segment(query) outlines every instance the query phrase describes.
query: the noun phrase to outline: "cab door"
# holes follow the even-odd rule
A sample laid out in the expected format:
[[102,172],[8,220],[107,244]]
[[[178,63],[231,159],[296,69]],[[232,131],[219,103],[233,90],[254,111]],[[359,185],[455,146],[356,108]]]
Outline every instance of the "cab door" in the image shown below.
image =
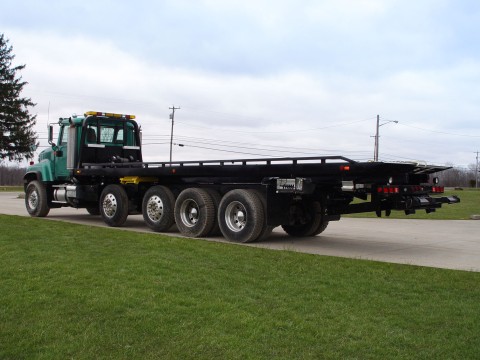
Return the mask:
[[59,139],[56,150],[54,153],[54,170],[53,168],[55,178],[59,180],[66,180],[69,176],[69,171],[67,168],[67,159],[68,135],[69,131],[68,130],[69,126],[63,125],[60,129]]

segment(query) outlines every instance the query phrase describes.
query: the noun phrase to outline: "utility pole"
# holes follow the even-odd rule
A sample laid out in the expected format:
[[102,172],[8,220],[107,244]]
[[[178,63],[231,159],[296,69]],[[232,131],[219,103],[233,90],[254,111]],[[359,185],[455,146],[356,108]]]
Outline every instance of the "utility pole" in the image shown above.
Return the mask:
[[379,115],[377,115],[376,128],[375,142],[374,155],[374,161],[377,162],[378,162],[379,156],[379,128],[382,126],[392,122],[394,123],[398,123],[398,121],[394,120],[389,120],[381,124],[380,123],[380,119]]
[[479,151],[477,151],[476,154],[476,166],[475,175],[476,183],[475,187],[478,188],[478,184],[479,168]]
[[168,108],[173,111],[172,112],[170,115],[170,118],[172,122],[171,125],[171,131],[170,148],[170,164],[172,161],[172,154],[173,136],[174,120],[175,110],[181,109],[179,108],[181,107],[176,108],[173,104],[173,107]]

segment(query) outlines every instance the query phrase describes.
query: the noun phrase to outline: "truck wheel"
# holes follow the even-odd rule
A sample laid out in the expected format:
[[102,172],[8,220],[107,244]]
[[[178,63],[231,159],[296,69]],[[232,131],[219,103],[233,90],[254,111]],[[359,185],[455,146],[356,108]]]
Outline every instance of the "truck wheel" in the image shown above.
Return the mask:
[[25,202],[26,208],[29,214],[33,217],[46,217],[50,210],[48,204],[47,191],[45,185],[38,181],[34,180],[27,185],[25,197]]
[[318,227],[310,236],[314,236],[318,235],[324,231],[325,231],[328,226],[329,222],[329,221],[324,220],[322,221],[321,221]]
[[264,209],[264,221],[263,228],[260,234],[256,240],[254,241],[258,242],[262,241],[271,235],[272,232],[275,227],[273,226],[267,225],[267,217],[266,213],[267,209],[267,204],[266,197],[261,191],[255,190],[254,191],[257,195],[261,201]]
[[301,209],[299,209],[299,213],[296,220],[293,224],[286,225],[282,225],[283,230],[288,234],[292,236],[303,237],[315,236],[322,232],[327,227],[328,221],[323,220],[323,216],[322,207],[319,201],[315,201],[305,203]]
[[208,236],[219,236],[222,234],[221,233],[218,221],[218,213],[219,205],[221,201],[222,198],[219,192],[215,190],[211,189],[206,189],[206,190],[211,197],[214,205],[215,210],[214,219],[214,224],[211,231],[209,232]]
[[218,219],[221,231],[225,238],[230,241],[245,243],[252,242],[258,239],[264,229],[265,217],[263,205],[259,197],[256,192],[249,190],[237,189],[229,192],[224,196],[219,206]]
[[175,223],[174,214],[175,199],[173,193],[167,187],[158,185],[159,186],[154,186],[148,189],[143,198],[142,205],[142,211],[144,220],[148,227],[157,232],[166,231]]
[[128,201],[128,197],[124,188],[117,184],[112,184],[105,187],[102,192],[100,198],[100,213],[103,219],[106,224],[113,227],[117,227],[122,226],[125,222],[128,216],[129,207]]
[[215,219],[215,208],[212,198],[206,190],[198,188],[189,188],[181,192],[176,201],[174,214],[176,223],[179,230],[183,235],[190,237],[202,237],[207,235],[213,228]]

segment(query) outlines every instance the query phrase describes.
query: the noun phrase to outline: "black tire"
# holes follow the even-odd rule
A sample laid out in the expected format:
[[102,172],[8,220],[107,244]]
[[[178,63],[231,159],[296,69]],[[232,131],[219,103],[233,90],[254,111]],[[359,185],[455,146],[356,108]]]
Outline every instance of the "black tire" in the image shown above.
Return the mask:
[[198,188],[190,188],[182,191],[175,202],[175,210],[174,212],[176,224],[179,230],[184,236],[193,237],[203,237],[210,233],[214,225],[215,219],[215,208],[212,198],[206,190]]
[[314,236],[319,234],[327,228],[328,222],[324,218],[323,209],[319,201],[312,201],[310,202],[304,202],[302,210],[302,216],[299,216],[295,223],[286,225],[282,225],[283,230],[288,234],[292,236],[301,237],[305,237]]
[[99,206],[100,214],[107,225],[114,227],[118,227],[123,225],[128,217],[129,207],[128,197],[124,188],[117,184],[112,184],[105,187],[102,192],[100,198],[100,204]]
[[214,220],[214,224],[211,231],[209,232],[208,236],[219,236],[222,234],[221,233],[218,221],[218,211],[220,203],[222,198],[220,194],[220,193],[215,190],[211,189],[206,189],[207,193],[208,192],[212,199],[214,205],[215,211]]
[[86,207],[87,212],[91,215],[93,216],[97,216],[100,215],[100,211],[99,207]]
[[142,212],[144,220],[148,227],[157,232],[166,231],[171,228],[175,221],[174,216],[175,198],[171,190],[164,186],[157,185],[148,189],[143,198],[142,205]]
[[245,243],[252,242],[258,239],[264,229],[265,215],[263,205],[261,200],[255,191],[240,189],[229,191],[223,198],[219,207],[218,220],[222,234],[228,240],[234,242]]
[[329,222],[330,221],[322,220],[318,227],[317,228],[310,236],[315,236],[320,234],[324,231],[325,231],[328,226]]
[[275,227],[276,226],[273,226],[267,225],[267,213],[266,215],[267,209],[267,204],[266,197],[261,191],[255,190],[255,192],[261,201],[264,209],[264,221],[263,228],[260,234],[256,240],[254,241],[256,242],[260,242],[269,237]]
[[25,199],[25,205],[28,213],[33,217],[43,217],[47,216],[50,210],[48,204],[48,200],[47,191],[45,185],[38,181],[34,180],[29,183],[26,188]]

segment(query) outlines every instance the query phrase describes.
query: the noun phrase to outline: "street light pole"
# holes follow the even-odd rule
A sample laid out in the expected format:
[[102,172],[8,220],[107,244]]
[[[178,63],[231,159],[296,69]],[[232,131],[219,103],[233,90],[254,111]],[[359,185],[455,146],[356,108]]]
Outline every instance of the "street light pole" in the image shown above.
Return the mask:
[[379,127],[387,124],[392,122],[394,123],[398,123],[398,121],[394,120],[389,120],[382,124],[380,124],[380,119],[379,115],[377,115],[376,128],[375,142],[374,155],[374,161],[377,162],[378,162],[379,156]]
[[379,126],[380,128],[379,121],[379,115],[377,115],[376,128],[375,142],[374,149],[374,161],[377,162],[378,160],[378,154],[379,136]]
[[479,168],[479,151],[477,151],[476,154],[476,166],[475,175],[476,183],[475,187],[478,188],[478,181],[479,171],[480,173]]

